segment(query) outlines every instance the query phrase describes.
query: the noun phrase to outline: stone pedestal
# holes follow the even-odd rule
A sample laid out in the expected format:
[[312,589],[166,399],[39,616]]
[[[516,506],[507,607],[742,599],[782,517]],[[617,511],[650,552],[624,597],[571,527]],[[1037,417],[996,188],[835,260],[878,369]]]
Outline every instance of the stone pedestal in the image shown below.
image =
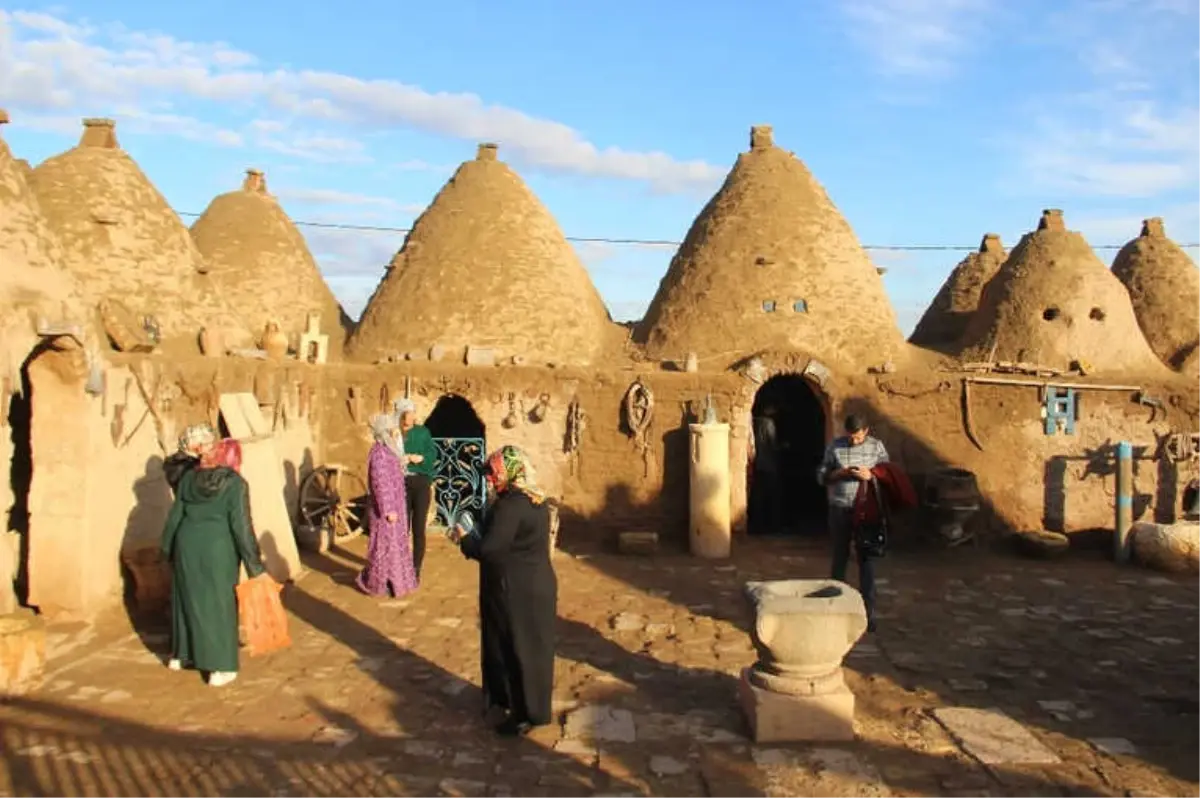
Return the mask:
[[161,549],[156,545],[123,550],[121,556],[122,562],[129,571],[133,582],[135,603],[139,611],[155,611],[165,609],[170,604],[172,575],[170,564],[162,558]]
[[46,639],[43,621],[28,611],[10,615],[0,616],[0,696],[20,695],[38,686],[43,673],[46,656]]
[[756,743],[766,743],[800,741],[849,741],[855,739],[854,715],[855,696],[844,683],[830,692],[811,695],[791,695],[769,691],[755,685],[751,680],[752,667],[743,670],[739,685],[739,697],[753,734]]
[[854,697],[845,683],[841,664],[846,654],[867,628],[867,618],[861,595],[847,584],[833,580],[787,580],[746,583],[746,595],[757,614],[752,636],[759,657],[755,665],[743,672],[739,693],[756,742],[773,742],[854,739]]

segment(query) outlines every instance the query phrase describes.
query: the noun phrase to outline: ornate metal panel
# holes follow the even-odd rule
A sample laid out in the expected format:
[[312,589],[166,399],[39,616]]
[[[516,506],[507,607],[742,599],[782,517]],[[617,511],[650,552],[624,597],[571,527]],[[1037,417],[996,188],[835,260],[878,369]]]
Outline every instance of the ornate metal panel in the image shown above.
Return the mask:
[[438,523],[448,527],[465,512],[471,513],[477,522],[482,518],[486,502],[486,486],[484,480],[484,470],[486,455],[485,440],[481,438],[433,438],[438,450],[438,463],[433,483]]

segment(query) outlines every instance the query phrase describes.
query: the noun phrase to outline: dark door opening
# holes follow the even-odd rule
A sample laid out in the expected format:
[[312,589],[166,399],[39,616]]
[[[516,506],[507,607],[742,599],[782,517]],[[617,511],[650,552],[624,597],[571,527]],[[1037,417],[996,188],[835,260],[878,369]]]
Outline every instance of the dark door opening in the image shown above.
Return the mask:
[[424,424],[433,438],[485,438],[485,425],[478,416],[470,402],[465,398],[456,394],[445,394],[439,398]]
[[[816,471],[821,462],[826,444],[826,416],[824,406],[805,378],[795,373],[772,377],[757,392],[752,409],[755,457],[750,470],[748,529],[753,534],[815,535],[824,533],[827,502],[825,490],[816,480]],[[771,427],[775,430],[772,444]]]
[[20,379],[19,394],[11,395],[7,412],[7,419],[13,450],[9,471],[9,479],[13,501],[8,511],[6,529],[19,534],[18,566],[13,585],[0,585],[0,589],[6,590],[13,589],[20,604],[26,606],[28,597],[29,524],[29,499],[33,473],[32,430],[33,392],[29,372],[29,364],[44,351],[44,346],[39,345],[24,362],[20,370]]

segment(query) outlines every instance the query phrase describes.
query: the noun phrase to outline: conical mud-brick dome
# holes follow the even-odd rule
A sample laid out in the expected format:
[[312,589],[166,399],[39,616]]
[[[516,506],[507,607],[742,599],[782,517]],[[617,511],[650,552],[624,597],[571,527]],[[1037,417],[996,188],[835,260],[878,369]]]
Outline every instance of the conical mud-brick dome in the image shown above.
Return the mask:
[[1183,370],[1185,361],[1200,343],[1200,273],[1195,262],[1174,242],[1167,237],[1160,217],[1144,220],[1141,234],[1123,247],[1114,260],[1112,271],[1128,290],[1141,329],[1150,345],[1162,361],[1175,370]]
[[699,214],[662,280],[652,304],[634,335],[654,358],[680,359],[694,351],[704,366],[723,368],[741,356],[766,348],[798,348],[852,370],[898,357],[906,348],[881,279],[849,225],[802,162],[792,154],[774,146],[770,127],[753,127],[749,152],[741,154],[724,184]]
[[494,348],[499,356],[521,355],[529,362],[586,365],[596,362],[619,331],[580,261],[546,208],[507,165],[497,160],[496,145],[480,145],[476,159],[463,163],[418,219],[369,302],[347,346],[348,355],[360,360],[375,360],[406,352],[424,352],[437,343],[458,354],[468,345]]
[[214,288],[205,263],[181,220],[129,155],[118,147],[113,120],[87,119],[79,145],[47,160],[33,170],[29,179],[43,214],[63,245],[66,267],[78,278],[89,301],[117,300],[137,316],[152,316],[158,324],[163,345],[169,351],[196,351],[200,328],[221,329],[228,344],[248,341],[247,332]]
[[[79,284],[62,267],[62,249],[40,212],[35,198],[25,179],[26,171],[12,155],[7,145],[0,136],[0,367],[2,376],[11,376],[38,343],[36,330],[39,317],[52,324],[68,323],[80,325],[91,344],[95,334],[94,313],[85,309]],[[0,125],[8,123],[9,116],[0,108]]]
[[962,342],[964,360],[985,360],[990,356],[997,360],[1028,362],[1066,371],[1076,362],[1090,373],[1160,373],[1165,371],[1139,330],[1127,290],[1096,256],[1082,235],[1066,229],[1061,210],[1046,210],[1036,231],[1025,235],[984,290],[979,309],[969,323]]
[[1006,258],[1007,254],[998,235],[990,233],[985,235],[978,251],[970,254],[956,266],[917,325],[909,340],[914,345],[935,349],[955,348],[971,317],[978,308],[984,286],[997,272]]
[[295,339],[306,330],[310,313],[320,314],[321,331],[329,336],[329,359],[340,358],[350,321],[325,282],[303,236],[267,189],[264,175],[259,170],[248,170],[242,189],[217,196],[190,229],[192,237],[210,269],[210,278],[250,331],[261,331],[269,321],[277,321],[282,331]]

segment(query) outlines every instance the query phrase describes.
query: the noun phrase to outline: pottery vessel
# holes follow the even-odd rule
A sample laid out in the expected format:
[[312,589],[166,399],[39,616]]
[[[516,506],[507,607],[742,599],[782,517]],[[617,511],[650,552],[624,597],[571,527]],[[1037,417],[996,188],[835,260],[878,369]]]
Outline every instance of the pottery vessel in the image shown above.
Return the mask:
[[158,611],[168,607],[171,599],[172,571],[170,563],[164,559],[159,545],[146,545],[139,548],[124,549],[121,553],[121,561],[131,576],[134,588],[134,601],[140,611]]
[[278,323],[272,321],[266,325],[261,342],[261,346],[268,358],[278,360],[285,358],[288,350],[288,336],[280,330]]

